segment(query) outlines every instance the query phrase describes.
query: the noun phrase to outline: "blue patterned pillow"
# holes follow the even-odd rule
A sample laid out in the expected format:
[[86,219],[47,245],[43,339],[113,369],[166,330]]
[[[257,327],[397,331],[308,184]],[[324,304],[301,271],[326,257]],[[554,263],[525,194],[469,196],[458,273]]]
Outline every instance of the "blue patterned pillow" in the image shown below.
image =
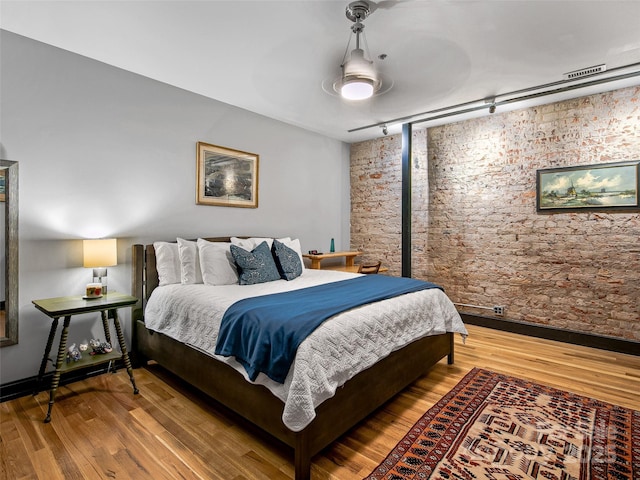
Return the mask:
[[274,238],[272,249],[274,259],[277,267],[282,278],[288,281],[296,278],[302,274],[302,265],[299,256],[296,251],[288,247],[284,244],[275,239]]
[[268,282],[278,280],[281,278],[268,245],[266,242],[262,242],[250,252],[238,246],[232,244],[230,247],[233,258],[238,267],[239,275],[239,284],[244,285],[249,285]]

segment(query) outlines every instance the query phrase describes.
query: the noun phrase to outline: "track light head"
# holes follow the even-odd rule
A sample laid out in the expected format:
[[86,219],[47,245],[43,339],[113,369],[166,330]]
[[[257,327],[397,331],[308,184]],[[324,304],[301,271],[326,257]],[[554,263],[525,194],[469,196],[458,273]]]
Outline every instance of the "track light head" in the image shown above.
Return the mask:
[[489,105],[489,113],[491,114],[495,113],[496,109],[496,97],[488,97],[484,99],[484,103],[488,105]]

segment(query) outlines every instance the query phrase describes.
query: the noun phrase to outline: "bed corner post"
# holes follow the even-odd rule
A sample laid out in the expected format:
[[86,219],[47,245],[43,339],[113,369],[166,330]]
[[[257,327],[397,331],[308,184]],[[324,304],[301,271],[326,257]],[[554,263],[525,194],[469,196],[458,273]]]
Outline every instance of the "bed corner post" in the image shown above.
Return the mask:
[[295,480],[310,480],[311,474],[311,459],[308,432],[303,430],[304,431],[296,433],[295,442],[294,466],[295,468]]
[[138,302],[133,305],[131,313],[131,359],[134,367],[140,366],[142,362],[137,346],[137,321],[143,319],[144,305],[144,246],[139,244],[132,245],[132,282],[131,289],[132,295],[138,298]]
[[450,365],[454,364],[454,343],[455,345],[454,338],[454,333],[449,333],[449,341],[450,345],[449,349],[449,353],[447,357],[447,363]]

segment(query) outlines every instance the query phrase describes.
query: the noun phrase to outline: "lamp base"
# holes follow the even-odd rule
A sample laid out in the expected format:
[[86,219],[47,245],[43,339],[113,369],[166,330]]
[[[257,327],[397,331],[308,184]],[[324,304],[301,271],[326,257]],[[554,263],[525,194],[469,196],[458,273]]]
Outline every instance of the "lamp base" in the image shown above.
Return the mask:
[[94,268],[93,271],[94,282],[102,284],[102,294],[105,295],[107,294],[107,268],[101,268]]

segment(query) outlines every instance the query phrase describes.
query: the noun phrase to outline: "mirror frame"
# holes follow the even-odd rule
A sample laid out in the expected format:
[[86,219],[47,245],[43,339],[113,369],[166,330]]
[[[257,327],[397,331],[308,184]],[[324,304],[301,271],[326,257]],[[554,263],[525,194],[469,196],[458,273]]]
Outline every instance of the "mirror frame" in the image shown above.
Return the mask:
[[19,245],[18,236],[18,162],[0,159],[0,168],[5,169],[5,200],[4,204],[5,212],[5,327],[5,336],[0,337],[0,347],[18,344],[18,314],[19,310],[18,281],[18,249]]

